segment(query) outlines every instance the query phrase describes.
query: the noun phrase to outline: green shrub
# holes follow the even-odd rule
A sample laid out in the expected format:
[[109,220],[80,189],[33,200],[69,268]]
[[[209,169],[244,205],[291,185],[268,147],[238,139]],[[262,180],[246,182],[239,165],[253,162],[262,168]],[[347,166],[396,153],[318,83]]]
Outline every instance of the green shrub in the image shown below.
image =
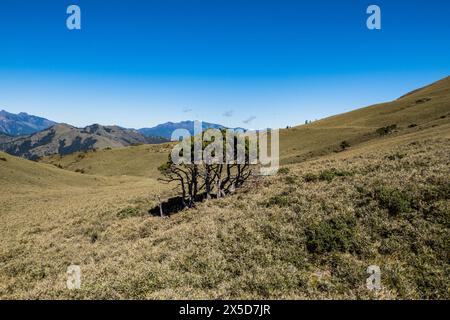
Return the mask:
[[391,133],[398,127],[396,126],[398,125],[394,124],[392,125],[391,125],[377,129],[376,132],[377,133],[381,136],[383,136]]
[[285,178],[285,182],[288,184],[295,184],[296,182],[296,177],[292,176],[286,176]]
[[407,194],[397,190],[391,189],[385,187],[381,187],[375,191],[375,197],[377,201],[378,201],[381,207],[387,209],[390,215],[395,216],[399,214],[409,212],[411,209],[411,199]]
[[127,207],[122,209],[117,213],[118,217],[123,218],[133,217],[140,216],[142,211],[137,208],[133,207]]
[[428,205],[424,208],[423,209],[424,218],[430,221],[444,225],[449,225],[450,221],[450,205],[449,201],[443,200],[442,201],[438,201],[431,203],[433,204]]
[[392,161],[396,160],[400,160],[404,158],[407,155],[403,153],[395,152],[397,153],[387,156],[387,159]]
[[427,102],[431,100],[431,98],[427,97],[423,98],[422,98],[415,101],[417,103],[415,104],[419,104]]
[[337,177],[341,177],[351,175],[351,173],[347,171],[339,170],[333,168],[331,169],[322,171],[319,175],[319,180],[323,181],[327,181],[329,182],[333,180],[333,179]]
[[272,197],[267,201],[266,206],[269,207],[274,206],[285,207],[289,206],[290,202],[289,198],[288,196],[284,194],[280,194]]
[[420,210],[424,215],[425,219],[439,223],[446,224],[450,223],[450,202],[448,201],[450,198],[450,182],[446,181],[438,181],[434,184],[426,185],[421,188],[419,197],[415,197],[411,202],[411,206],[415,209]]
[[446,200],[450,199],[450,181],[447,181],[443,179],[442,180],[435,182],[435,184],[427,186],[428,187],[423,188],[421,192],[422,194],[423,199],[428,202],[433,201]]
[[304,177],[305,182],[314,182],[318,180],[318,176],[314,174],[310,173],[307,173]]
[[356,242],[355,238],[356,218],[352,216],[346,216],[342,215],[310,225],[306,230],[306,244],[307,250],[311,253],[340,252],[353,252],[355,249]]
[[290,171],[290,169],[286,167],[283,167],[279,169],[278,172],[280,174],[284,175],[289,173]]
[[329,182],[333,180],[334,178],[339,177],[347,176],[351,175],[351,172],[342,170],[334,169],[336,168],[330,168],[332,169],[328,169],[321,172],[317,175],[310,173],[309,173],[304,176],[304,180],[307,182],[323,181],[327,181]]
[[331,182],[336,176],[335,172],[332,170],[323,170],[319,175],[319,180],[322,181],[326,181]]

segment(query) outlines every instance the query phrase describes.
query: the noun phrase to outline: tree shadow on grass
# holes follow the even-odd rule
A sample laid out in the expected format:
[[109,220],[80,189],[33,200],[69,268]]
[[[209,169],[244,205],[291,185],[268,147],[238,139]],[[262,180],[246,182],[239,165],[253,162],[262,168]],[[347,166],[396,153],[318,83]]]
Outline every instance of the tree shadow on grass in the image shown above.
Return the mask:
[[[172,197],[161,203],[161,207],[163,212],[163,217],[166,217],[184,210],[189,208],[185,206],[186,201],[183,203],[182,197],[178,196],[176,197]],[[153,216],[161,217],[160,205],[159,204],[149,210],[148,213]],[[206,198],[206,193],[202,193],[197,196],[195,200],[195,203],[203,202]]]

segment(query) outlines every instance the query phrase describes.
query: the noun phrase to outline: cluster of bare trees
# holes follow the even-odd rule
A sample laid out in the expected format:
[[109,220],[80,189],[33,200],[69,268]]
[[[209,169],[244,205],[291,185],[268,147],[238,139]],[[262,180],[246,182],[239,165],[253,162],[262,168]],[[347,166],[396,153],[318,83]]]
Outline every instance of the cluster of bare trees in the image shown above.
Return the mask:
[[[159,167],[159,170],[163,176],[160,180],[167,183],[177,183],[177,187],[180,191],[183,206],[187,208],[193,207],[196,202],[215,197],[219,198],[225,196],[241,186],[252,174],[252,167],[249,156],[249,141],[244,139],[243,156],[238,154],[239,144],[235,135],[232,137],[233,141],[227,141],[226,135],[224,130],[222,130],[219,138],[223,141],[216,141],[213,139],[209,141],[201,141],[201,150],[202,152],[215,142],[223,143],[224,147],[212,152],[214,160],[197,161],[194,159],[195,137],[190,138],[191,157],[187,163],[175,164],[171,155],[166,163]],[[202,136],[207,132],[205,131]]]

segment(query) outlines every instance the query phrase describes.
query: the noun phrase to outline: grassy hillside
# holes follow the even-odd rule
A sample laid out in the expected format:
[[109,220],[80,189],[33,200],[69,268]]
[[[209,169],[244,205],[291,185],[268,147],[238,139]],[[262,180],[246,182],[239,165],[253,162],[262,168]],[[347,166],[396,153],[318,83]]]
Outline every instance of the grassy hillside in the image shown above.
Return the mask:
[[450,117],[450,76],[444,79],[424,88],[417,90],[394,101],[367,107],[314,122],[310,124],[296,127],[282,131],[280,135],[281,145],[281,155],[283,163],[292,163],[299,162],[312,157],[327,154],[340,149],[340,143],[345,140],[354,146],[364,141],[376,138],[380,135],[376,133],[377,129],[391,125],[397,125],[397,132],[404,133],[413,132],[449,121]]
[[145,177],[157,177],[159,174],[157,168],[168,159],[171,148],[171,144],[162,144],[158,145],[141,145],[124,148],[101,150],[94,152],[80,152],[65,156],[55,155],[44,158],[40,161],[69,170],[106,176],[110,176],[127,175]]
[[[450,299],[450,268],[448,264],[448,251],[450,235],[450,124],[449,117],[450,83],[447,79],[390,103],[371,107],[282,131],[282,153],[285,165],[276,177],[255,177],[243,188],[227,198],[209,200],[166,219],[150,216],[147,211],[156,204],[156,195],[166,197],[173,191],[156,180],[156,166],[166,159],[170,145],[132,147],[47,158],[43,164],[0,154],[0,298],[152,299],[171,298],[348,298],[352,299],[429,298]],[[77,292],[65,289],[67,266],[71,264],[81,265],[83,286]],[[365,288],[367,266],[380,265],[382,290],[373,293]],[[380,137],[376,129],[397,123],[397,130]],[[349,140],[351,148],[336,153],[342,140]]]
[[[82,189],[70,188],[60,191],[38,190],[39,197],[2,197],[1,253],[0,294],[3,298],[333,298],[448,298],[449,282],[447,256],[449,234],[450,193],[448,155],[450,151],[450,126],[443,125],[407,135],[378,140],[352,150],[289,166],[279,176],[251,181],[248,186],[231,197],[210,201],[166,219],[147,216],[146,211],[152,205],[151,198],[156,182],[145,183],[143,179],[107,186]],[[80,264],[83,272],[83,288],[76,292],[65,290],[65,270],[70,263]],[[374,263],[381,267],[383,291],[374,293],[365,289],[366,267]]]
[[62,170],[49,165],[33,162],[4,153],[0,151],[0,183],[2,186],[2,192],[9,190],[14,190],[19,193],[24,189],[41,187],[42,188],[60,188],[63,186],[78,186],[80,187],[89,184],[104,182],[104,179],[99,177],[85,176],[65,170]]

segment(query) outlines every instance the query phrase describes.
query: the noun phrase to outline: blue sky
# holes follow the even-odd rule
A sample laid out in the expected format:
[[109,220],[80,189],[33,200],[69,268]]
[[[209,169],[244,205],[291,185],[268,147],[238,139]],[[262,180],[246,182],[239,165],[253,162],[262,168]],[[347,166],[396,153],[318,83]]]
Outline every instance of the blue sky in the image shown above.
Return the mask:
[[[404,93],[450,74],[450,2],[442,0],[420,0],[373,1],[357,0],[339,1],[189,0],[107,0],[2,0],[0,4],[0,108],[13,112],[23,111],[79,126],[96,123],[138,127],[152,126],[162,122],[195,119],[248,128],[284,127],[396,98]],[[66,27],[66,7],[71,4],[79,4],[82,14],[82,30],[69,31]],[[366,8],[371,4],[380,5],[382,12],[382,30],[371,31],[366,28]]]

